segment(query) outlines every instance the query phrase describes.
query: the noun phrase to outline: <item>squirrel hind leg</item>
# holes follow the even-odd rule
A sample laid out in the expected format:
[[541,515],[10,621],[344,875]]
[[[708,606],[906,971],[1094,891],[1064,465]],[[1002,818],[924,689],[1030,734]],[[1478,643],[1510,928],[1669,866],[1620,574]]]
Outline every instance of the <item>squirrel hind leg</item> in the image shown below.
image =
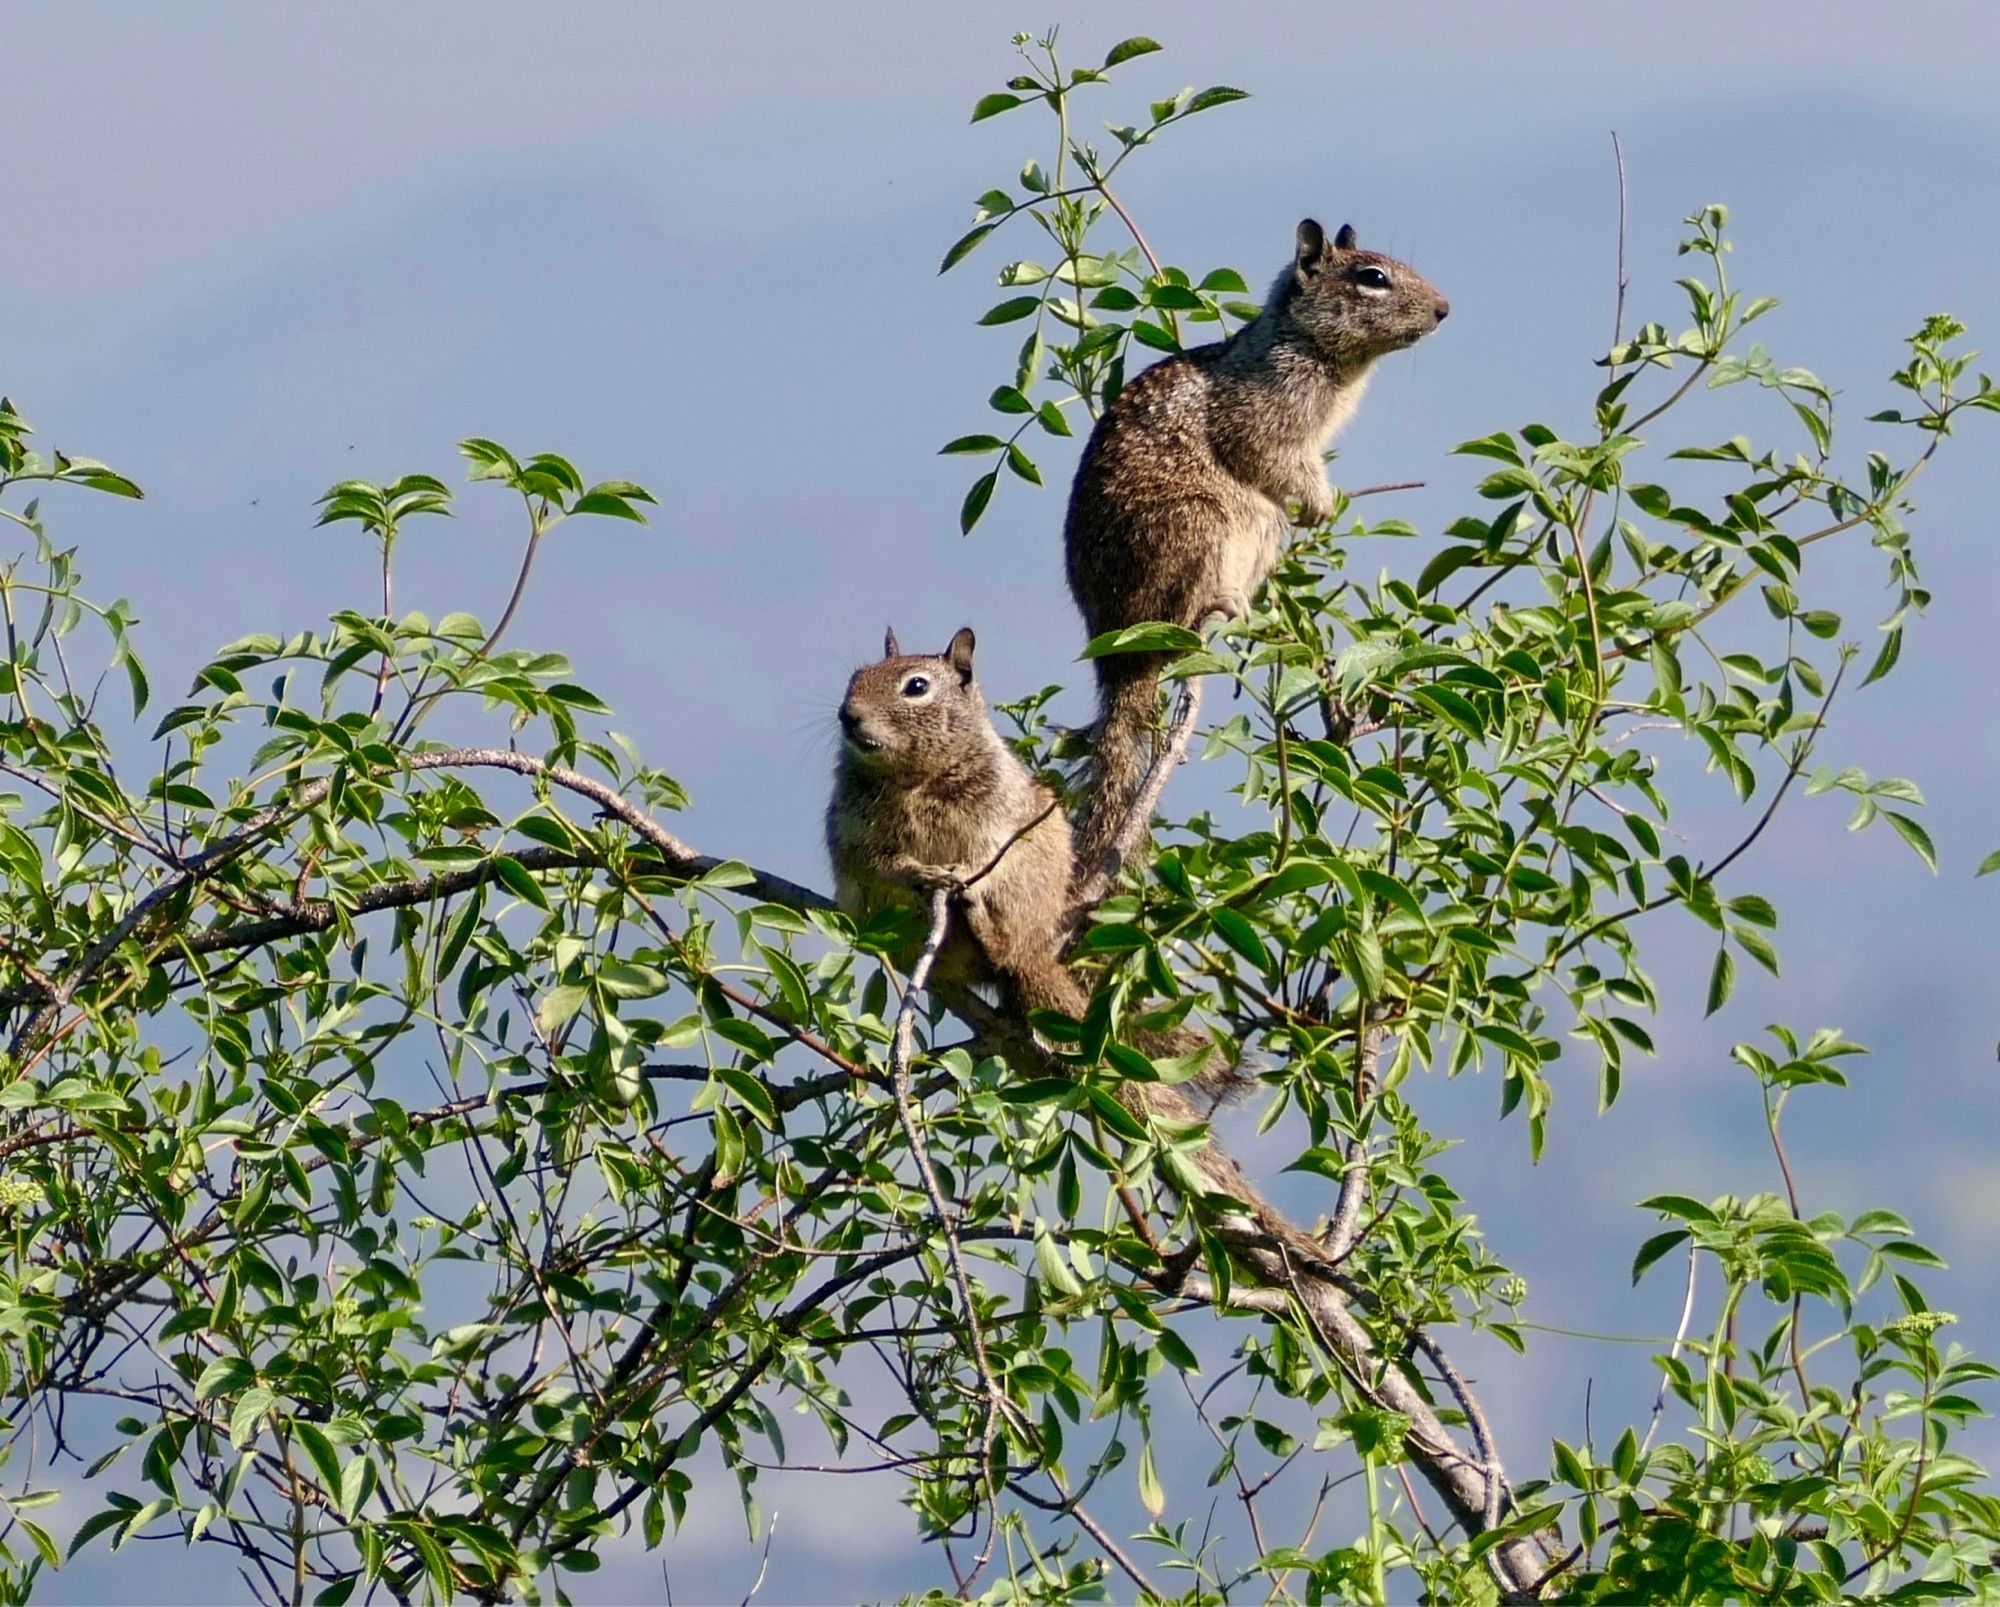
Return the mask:
[[1223,622],[1248,618],[1254,610],[1249,594],[1241,589],[1231,588],[1218,593],[1203,604],[1192,623],[1192,628],[1200,630],[1212,622]]

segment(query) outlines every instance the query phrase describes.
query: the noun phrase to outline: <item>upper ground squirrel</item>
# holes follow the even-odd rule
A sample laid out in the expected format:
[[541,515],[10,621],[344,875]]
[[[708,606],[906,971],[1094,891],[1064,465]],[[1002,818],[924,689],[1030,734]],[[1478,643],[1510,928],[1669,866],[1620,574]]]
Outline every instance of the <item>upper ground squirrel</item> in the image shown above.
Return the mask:
[[[1275,563],[1296,502],[1302,525],[1321,523],[1332,507],[1322,449],[1359,403],[1373,362],[1430,334],[1450,311],[1446,299],[1408,265],[1358,248],[1350,225],[1329,242],[1319,224],[1307,218],[1297,228],[1295,257],[1279,275],[1259,316],[1228,339],[1164,359],[1123,388],[1094,428],[1074,482],[1065,531],[1067,579],[1091,636],[1152,620],[1196,627],[1213,614],[1241,616]],[[1092,796],[1078,844],[1078,862],[1093,870],[1114,840],[1148,766],[1163,656],[1139,652],[1096,659],[1100,701]]]
[[[942,656],[903,655],[891,631],[882,660],[862,667],[851,679],[838,714],[844,738],[825,824],[839,904],[857,919],[884,907],[919,905],[921,892],[941,886],[954,887],[952,917],[932,974],[936,983],[997,987],[1013,1010],[1050,1010],[1081,1019],[1089,1005],[1089,992],[1061,957],[1068,938],[1067,907],[1073,864],[1070,827],[1053,792],[1038,781],[995,730],[973,671],[974,634],[968,627],[957,632]],[[1187,1056],[1211,1043],[1207,1036],[1183,1028],[1171,1033],[1133,1033],[1133,1045],[1155,1056]],[[1215,1066],[1195,1078],[1195,1091],[1215,1099],[1233,1090],[1242,1076],[1234,1068]]]

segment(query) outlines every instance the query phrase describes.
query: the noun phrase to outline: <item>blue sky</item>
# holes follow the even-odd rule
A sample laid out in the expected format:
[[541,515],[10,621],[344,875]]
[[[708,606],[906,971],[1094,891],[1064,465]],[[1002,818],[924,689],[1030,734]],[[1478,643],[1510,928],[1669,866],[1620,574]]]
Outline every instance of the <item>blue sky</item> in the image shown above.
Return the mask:
[[[223,640],[369,604],[370,552],[350,534],[311,530],[311,499],[338,477],[458,471],[452,441],[478,433],[649,485],[662,500],[651,529],[577,526],[553,544],[516,639],[566,650],[646,752],[692,789],[686,832],[703,847],[823,884],[817,829],[838,688],[890,619],[913,645],[975,623],[988,690],[1003,697],[1062,679],[1070,718],[1089,706],[1059,560],[1060,494],[1010,484],[972,540],[955,532],[967,467],[934,451],[981,420],[1013,342],[972,325],[1018,242],[939,280],[933,268],[979,192],[1015,173],[1042,133],[1017,117],[967,127],[972,100],[1010,74],[1009,34],[1052,15],[991,6],[351,5],[314,11],[217,4],[147,9],[69,3],[8,10],[8,249],[0,255],[0,382],[51,442],[106,458],[147,486],[144,505],[78,498],[49,511],[101,594],[132,597],[163,693]],[[1581,430],[1611,318],[1615,127],[1630,165],[1632,314],[1674,318],[1679,217],[1712,198],[1732,205],[1738,282],[1784,299],[1763,338],[1845,391],[1852,424],[1877,405],[1901,335],[1937,309],[2000,341],[2000,117],[1991,98],[2000,31],[1985,5],[1868,6],[1695,3],[1649,8],[1580,5],[1212,8],[1101,3],[1065,23],[1079,59],[1139,30],[1167,45],[1102,99],[1106,117],[1193,82],[1253,90],[1135,164],[1124,196],[1169,259],[1267,277],[1308,211],[1420,266],[1454,304],[1439,336],[1384,367],[1334,471],[1349,483],[1426,479],[1395,511],[1429,532],[1467,506],[1477,464],[1445,455],[1455,441],[1534,418]],[[1835,800],[1789,805],[1741,878],[1781,906],[1785,982],[1749,977],[1719,1019],[1698,1018],[1709,946],[1667,916],[1653,962],[1671,1002],[1617,1109],[1597,1119],[1590,1067],[1565,1062],[1549,1156],[1533,1169],[1490,1081],[1428,1079],[1412,1096],[1461,1145],[1450,1171],[1548,1325],[1652,1334],[1672,1325],[1671,1276],[1627,1288],[1646,1193],[1773,1187],[1750,1087],[1725,1054],[1769,1020],[1836,1025],[1876,1050],[1848,1096],[1803,1096],[1789,1131],[1812,1206],[1896,1205],[1954,1262],[1933,1291],[1971,1342],[2000,1353],[1996,880],[1970,880],[2000,832],[1987,648],[1999,577],[1986,481],[1996,445],[1976,424],[1918,486],[1917,553],[1938,600],[1891,681],[1845,700],[1826,757],[1920,782],[1945,868],[1933,879],[1886,833],[1848,838]],[[863,1596],[931,1578],[886,1484],[809,1486],[770,1498],[782,1520],[762,1601]],[[1514,1471],[1538,1468],[1550,1433],[1578,1434],[1584,1377],[1598,1378],[1597,1424],[1641,1414],[1649,1395],[1615,1354],[1544,1337],[1526,1360],[1479,1356]],[[518,539],[501,497],[473,495],[406,542],[400,602],[496,614]],[[757,1570],[726,1499],[671,1554],[678,1600],[742,1594]],[[1676,824],[1698,846],[1733,840],[1741,820],[1690,761]],[[1862,548],[1830,566],[1855,625],[1881,600]],[[157,1555],[162,1591],[219,1589],[211,1559]],[[83,1564],[52,1582],[51,1599],[91,1600],[121,1576]],[[658,1587],[650,1561],[599,1577],[607,1599]],[[1703,421],[1735,429],[1728,396]]]

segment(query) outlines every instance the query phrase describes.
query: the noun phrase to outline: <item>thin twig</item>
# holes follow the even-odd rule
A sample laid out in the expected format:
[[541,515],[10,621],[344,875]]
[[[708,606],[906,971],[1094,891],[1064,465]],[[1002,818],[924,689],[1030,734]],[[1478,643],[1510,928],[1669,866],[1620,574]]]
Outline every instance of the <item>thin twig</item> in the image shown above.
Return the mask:
[[779,1515],[774,1511],[768,1525],[759,1570],[749,1590],[742,1599],[741,1607],[748,1607],[762,1588],[767,1574],[772,1544]]
[[1058,1479],[1057,1486],[1063,1493],[1061,1501],[1050,1501],[1035,1494],[1017,1481],[1009,1481],[1009,1488],[1031,1505],[1045,1512],[1072,1518],[1088,1533],[1146,1597],[1159,1601],[1168,1599],[1146,1576],[1124,1550],[1096,1520],[1082,1507],[1078,1498],[1070,1495]]
[[[459,670],[456,684],[462,685],[464,676],[488,659],[511,624],[525,596],[539,547],[547,531],[534,510],[533,500],[525,498],[530,512],[531,528],[514,584],[500,619]],[[410,735],[432,706],[454,689],[454,684],[446,684],[425,697],[419,697],[420,685],[394,723],[391,740],[399,740]]]
[[994,1374],[958,1235],[916,1119],[911,1091],[915,1017],[918,1005],[947,934],[951,905],[951,889],[939,887],[931,893],[931,924],[923,947],[912,969],[896,1018],[890,1063],[891,1082],[899,1120],[940,1230],[945,1238],[948,1258],[964,1309],[972,1353],[988,1403],[981,1438],[980,1468],[990,1507],[987,1540],[963,1583],[967,1587],[989,1562],[999,1529],[999,1502],[992,1475],[993,1450],[1002,1418],[1014,1419],[1012,1406]]
[[[1699,1248],[1692,1240],[1689,1246],[1688,1265],[1683,1307],[1669,1354],[1669,1361],[1677,1361],[1685,1343],[1695,1304]],[[1664,1368],[1647,1430],[1640,1446],[1639,1459],[1643,1460],[1653,1441],[1662,1420],[1672,1374]]]
[[[385,632],[393,642],[394,633],[393,612],[393,596],[392,539],[385,537],[382,543],[382,604]],[[395,657],[390,649],[385,649],[379,663],[374,693],[369,713],[371,720],[380,713],[391,677]]]
[[1629,283],[1626,266],[1628,188],[1625,163],[1619,134],[1614,130],[1611,135],[1618,180],[1618,217],[1616,259],[1616,294],[1612,348],[1614,352],[1622,343],[1622,326]]
[[[1746,836],[1711,866],[1696,865],[1694,872],[1695,883],[1711,883],[1754,844],[1769,825],[1812,752],[1846,672],[1847,662],[1843,659],[1813,722],[1804,736],[1770,802]],[[1681,894],[1671,890],[1643,903],[1632,905],[1598,919],[1564,944],[1544,965],[1549,968],[1607,929],[1680,900]]]
[[[1803,1222],[1799,1192],[1780,1132],[1781,1103],[1774,1105],[1770,1089],[1767,1085],[1763,1092],[1768,1131],[1781,1172],[1791,1210],[1795,1219]],[[1791,1309],[1789,1340],[1789,1354],[1794,1375],[1800,1389],[1800,1409],[1802,1413],[1811,1411],[1810,1388],[1805,1370],[1802,1340],[1803,1295],[1795,1291]]]

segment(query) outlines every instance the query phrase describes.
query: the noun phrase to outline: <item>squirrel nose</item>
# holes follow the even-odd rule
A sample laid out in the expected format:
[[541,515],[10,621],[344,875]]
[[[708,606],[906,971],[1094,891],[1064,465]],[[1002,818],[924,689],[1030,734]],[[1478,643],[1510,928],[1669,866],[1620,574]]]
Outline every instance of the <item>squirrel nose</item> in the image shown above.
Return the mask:
[[860,723],[860,717],[850,708],[843,706],[838,713],[838,719],[845,735],[851,738],[857,733]]
[[1434,309],[1436,321],[1441,324],[1450,313],[1450,304],[1446,298],[1439,296],[1436,301]]

